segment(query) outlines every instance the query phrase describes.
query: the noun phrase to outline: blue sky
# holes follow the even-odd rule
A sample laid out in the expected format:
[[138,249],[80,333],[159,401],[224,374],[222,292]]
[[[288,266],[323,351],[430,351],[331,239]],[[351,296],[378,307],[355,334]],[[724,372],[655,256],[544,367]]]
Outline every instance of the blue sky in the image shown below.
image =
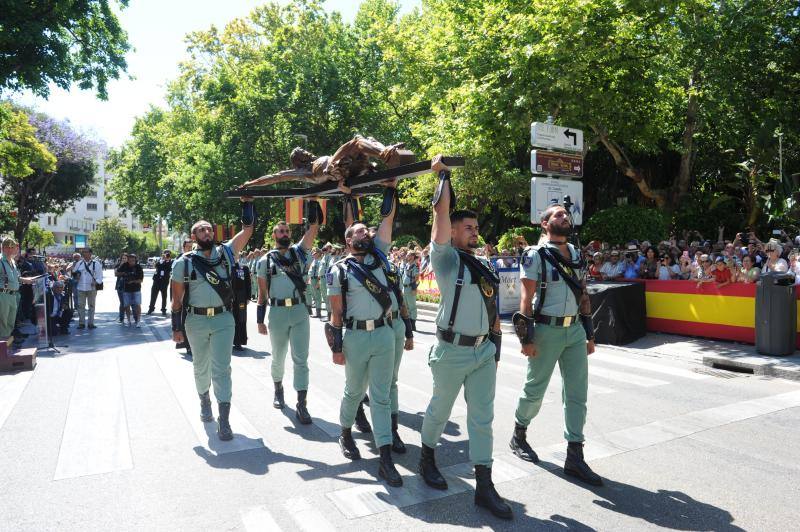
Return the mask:
[[[130,42],[134,50],[128,54],[128,74],[135,79],[131,80],[126,76],[109,84],[109,99],[105,102],[98,100],[93,92],[74,88],[69,91],[53,88],[47,101],[27,94],[17,95],[13,100],[29,105],[58,118],[69,119],[74,126],[104,141],[111,147],[120,146],[131,130],[135,117],[144,113],[151,104],[162,105],[166,82],[176,76],[178,63],[185,57],[184,35],[192,31],[206,29],[212,25],[221,27],[234,18],[245,16],[255,7],[266,2],[251,0],[131,0],[128,7],[120,13],[121,23],[128,33]],[[356,0],[327,0],[324,5],[327,10],[340,12],[346,21],[352,21],[361,2]],[[421,0],[400,0],[403,13],[421,5]],[[284,4],[288,0],[278,0]]]

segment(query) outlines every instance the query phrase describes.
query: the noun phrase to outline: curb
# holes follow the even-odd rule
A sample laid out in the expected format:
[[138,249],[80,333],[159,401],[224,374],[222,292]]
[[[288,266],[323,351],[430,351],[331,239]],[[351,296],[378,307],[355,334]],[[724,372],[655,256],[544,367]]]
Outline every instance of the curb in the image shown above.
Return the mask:
[[714,368],[762,376],[779,378],[796,381],[800,381],[800,357],[789,356],[784,360],[771,357],[767,358],[761,358],[757,356],[745,356],[707,355],[702,358],[703,365]]

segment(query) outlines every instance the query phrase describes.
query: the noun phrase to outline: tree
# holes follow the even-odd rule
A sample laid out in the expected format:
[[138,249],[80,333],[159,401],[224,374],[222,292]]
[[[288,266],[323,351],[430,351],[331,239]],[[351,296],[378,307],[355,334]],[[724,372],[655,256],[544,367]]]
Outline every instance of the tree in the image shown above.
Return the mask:
[[[48,97],[50,82],[67,90],[74,81],[82,89],[96,88],[100,99],[107,99],[107,84],[110,79],[117,79],[127,66],[124,56],[130,48],[126,34],[112,10],[109,0],[33,0],[21,1],[7,0],[0,3],[0,93],[5,89],[13,91],[28,89],[40,96]],[[121,8],[127,7],[128,0],[117,0],[116,4]]]
[[31,223],[27,229],[25,236],[24,247],[33,247],[37,249],[42,249],[55,244],[55,237],[52,232],[44,229],[36,223]]
[[[40,113],[31,113],[27,118],[32,129],[25,128],[18,124],[19,115],[18,111],[9,138],[11,143],[24,147],[22,154],[6,166],[7,170],[1,174],[0,188],[6,208],[17,212],[13,229],[15,238],[21,242],[30,223],[40,214],[49,212],[61,214],[77,200],[89,194],[94,183],[95,165],[94,160],[98,153],[98,146],[88,139],[74,131],[67,122],[60,122]],[[43,152],[40,145],[32,143],[31,131],[39,143],[48,149]]]
[[90,233],[88,239],[89,245],[97,256],[105,258],[116,258],[120,256],[122,252],[127,251],[129,233],[118,219],[107,218],[99,221],[95,230]]

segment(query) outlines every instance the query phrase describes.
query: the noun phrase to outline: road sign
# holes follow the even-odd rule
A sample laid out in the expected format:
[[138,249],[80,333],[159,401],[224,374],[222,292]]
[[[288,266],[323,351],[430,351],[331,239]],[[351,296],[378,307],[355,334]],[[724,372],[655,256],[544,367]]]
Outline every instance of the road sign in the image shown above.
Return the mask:
[[583,177],[583,159],[582,155],[577,155],[560,153],[544,150],[531,150],[531,172],[535,174],[556,175],[579,178]]
[[582,225],[582,213],[584,209],[583,196],[583,183],[579,181],[574,181],[543,177],[533,177],[531,181],[531,222],[538,225],[541,221],[541,215],[548,207],[555,203],[563,205],[565,196],[569,196],[572,203],[571,213],[574,226]]
[[531,123],[531,146],[538,147],[555,149],[579,152],[583,152],[583,131],[578,129],[537,122]]

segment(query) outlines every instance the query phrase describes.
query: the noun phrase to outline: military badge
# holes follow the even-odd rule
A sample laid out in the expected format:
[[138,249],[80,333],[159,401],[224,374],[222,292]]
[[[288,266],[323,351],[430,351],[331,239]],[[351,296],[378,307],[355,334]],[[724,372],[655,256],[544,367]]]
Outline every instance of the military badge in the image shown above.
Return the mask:
[[219,279],[210,272],[206,273],[206,278],[210,284],[215,285],[219,284]]
[[485,297],[489,298],[494,296],[494,288],[485,278],[481,277],[479,282],[481,290]]
[[529,254],[523,257],[523,267],[527,268],[531,266],[533,261],[533,256]]

